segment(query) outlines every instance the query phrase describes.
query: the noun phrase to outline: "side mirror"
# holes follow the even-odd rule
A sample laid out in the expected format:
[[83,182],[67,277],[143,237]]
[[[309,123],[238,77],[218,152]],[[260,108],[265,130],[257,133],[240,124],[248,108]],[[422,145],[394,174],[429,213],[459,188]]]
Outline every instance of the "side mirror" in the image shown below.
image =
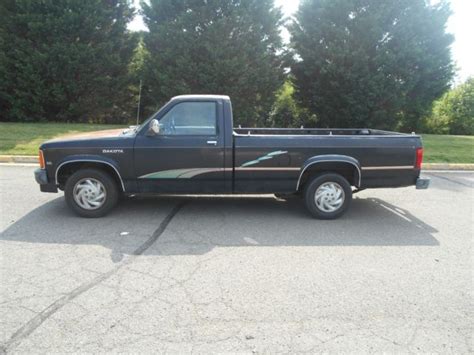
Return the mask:
[[150,136],[158,135],[160,132],[160,128],[159,121],[155,119],[152,119],[149,124],[149,129],[148,127],[147,135]]

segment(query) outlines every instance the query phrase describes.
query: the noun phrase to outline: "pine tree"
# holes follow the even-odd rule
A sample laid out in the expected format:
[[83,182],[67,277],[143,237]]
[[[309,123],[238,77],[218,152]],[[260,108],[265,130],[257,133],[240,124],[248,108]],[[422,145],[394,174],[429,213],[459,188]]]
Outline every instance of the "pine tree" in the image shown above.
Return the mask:
[[152,102],[151,109],[155,110],[172,96],[183,94],[228,94],[232,99],[236,124],[251,125],[262,123],[270,110],[275,93],[283,82],[282,45],[279,30],[282,20],[282,12],[273,6],[273,0],[151,0],[149,4],[142,2],[144,18],[149,30],[145,37],[146,46],[149,52],[148,74],[144,79],[148,102]]
[[133,11],[127,0],[63,0],[59,1],[49,0],[36,1],[28,0],[3,0],[0,6],[1,21],[0,26],[0,96],[1,120],[32,121],[44,120],[61,121],[114,120],[114,115],[125,117],[127,108],[122,105],[128,100],[127,85],[127,67],[134,48],[133,37],[126,32],[126,25],[133,15]]
[[329,127],[374,127],[388,129],[414,130],[420,127],[423,117],[430,108],[432,102],[446,91],[453,76],[453,68],[449,47],[454,38],[444,30],[450,13],[449,7],[444,0],[432,6],[424,0],[303,0],[296,15],[296,19],[290,27],[292,47],[296,56],[292,71],[295,78],[296,96],[303,106],[317,114],[319,126]]

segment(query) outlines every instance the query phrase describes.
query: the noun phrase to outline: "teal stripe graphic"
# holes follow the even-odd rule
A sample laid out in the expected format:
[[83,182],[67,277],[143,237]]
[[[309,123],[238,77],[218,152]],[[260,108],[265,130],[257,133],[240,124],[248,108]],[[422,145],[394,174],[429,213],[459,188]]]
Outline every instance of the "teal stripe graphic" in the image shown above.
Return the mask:
[[271,159],[276,156],[288,153],[288,151],[284,151],[278,150],[280,151],[274,151],[269,153],[254,160],[246,162],[245,163],[241,165],[241,167],[245,167],[254,165],[259,163],[262,161],[266,160]]
[[197,175],[206,173],[223,171],[222,168],[189,168],[187,169],[179,169],[165,170],[157,172],[150,173],[139,177],[141,179],[174,179],[191,178]]
[[[187,168],[185,169],[177,169],[165,170],[151,173],[140,176],[139,179],[182,179],[191,178],[198,175],[213,172],[217,172],[225,170],[224,168]],[[263,161],[271,159],[276,156],[288,153],[289,152],[280,150],[271,152],[256,159],[245,163],[240,166],[243,167],[248,167],[259,163]]]
[[193,169],[177,169],[173,170],[166,170],[152,173],[144,175],[139,177],[141,179],[165,179],[178,178],[179,175],[183,173],[189,172],[191,170],[195,170]]

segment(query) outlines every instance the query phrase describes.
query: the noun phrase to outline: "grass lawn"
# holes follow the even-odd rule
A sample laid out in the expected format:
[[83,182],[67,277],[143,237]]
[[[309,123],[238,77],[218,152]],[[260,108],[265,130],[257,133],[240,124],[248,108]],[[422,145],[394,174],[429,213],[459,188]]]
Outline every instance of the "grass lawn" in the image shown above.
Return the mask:
[[[38,147],[43,141],[66,134],[117,128],[126,127],[126,125],[108,125],[86,124],[46,123],[0,123],[0,155],[37,155]],[[424,162],[431,163],[474,163],[474,136],[422,135],[425,149]]]
[[126,127],[126,125],[111,125],[89,124],[46,123],[0,123],[0,155],[37,155],[39,146],[42,142],[63,135],[84,132]]
[[424,157],[423,161],[427,163],[474,163],[474,136],[460,136],[440,135],[422,134],[424,150]]

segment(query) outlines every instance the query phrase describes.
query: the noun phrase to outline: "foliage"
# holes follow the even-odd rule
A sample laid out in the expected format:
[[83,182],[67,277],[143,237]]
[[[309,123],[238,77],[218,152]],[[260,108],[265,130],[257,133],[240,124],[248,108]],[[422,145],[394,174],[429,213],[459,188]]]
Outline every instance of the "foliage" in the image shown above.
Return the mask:
[[107,122],[112,121],[114,116],[127,117],[126,104],[130,99],[127,89],[128,74],[127,68],[134,46],[134,37],[126,33],[126,25],[134,13],[127,0],[64,0],[58,1],[2,0],[0,7],[1,20],[0,25],[0,110],[1,120],[31,121],[31,120],[84,121],[95,119]]
[[129,91],[132,97],[131,108],[134,112],[136,114],[138,108],[138,104],[140,104],[139,117],[139,122],[142,122],[141,118],[144,117],[143,106],[146,106],[146,102],[144,103],[143,97],[140,97],[140,86],[146,76],[146,64],[150,59],[150,54],[145,45],[143,38],[144,35],[142,31],[139,35],[136,48],[134,50],[129,67],[130,83],[129,87]]
[[463,84],[449,91],[434,103],[432,114],[427,120],[426,125],[429,132],[441,134],[453,134],[474,135],[474,78],[470,78]]
[[[236,123],[246,126],[267,125],[282,127],[316,126],[367,127],[409,130],[418,129],[432,101],[446,91],[453,72],[449,48],[453,37],[445,33],[445,25],[450,12],[444,0],[430,6],[426,0],[303,0],[290,28],[294,60],[290,60],[282,45],[279,31],[283,23],[281,11],[269,0],[147,0],[142,3],[144,19],[151,32],[127,33],[126,26],[134,14],[129,0],[1,0],[0,8],[0,121],[114,122],[135,121],[140,79],[143,81],[141,118],[155,111],[172,96],[183,94],[226,94],[232,97]],[[434,105],[433,115],[425,123],[432,132],[472,133],[472,90],[447,94]],[[291,66],[291,76],[284,74],[284,65]]]
[[453,40],[452,36],[444,31],[450,13],[449,6],[443,1],[431,6],[424,0],[303,0],[297,12],[295,21],[290,25],[291,43],[296,59],[292,66],[297,99],[306,107],[317,115],[319,124],[326,127],[374,127],[384,129],[398,128],[410,131],[418,128],[422,117],[431,106],[432,101],[442,95],[448,87],[453,74],[453,68],[449,47]]
[[302,109],[294,99],[294,88],[291,82],[288,79],[276,94],[275,102],[270,113],[269,121],[269,125],[273,127],[284,128],[288,128],[293,127],[297,128],[302,126],[307,127],[314,127],[316,124],[316,119],[315,115],[311,115],[308,110]]
[[141,3],[145,22],[150,30],[145,36],[145,44],[150,53],[144,87],[145,100],[149,111],[155,110],[172,96],[183,94],[226,94],[232,98],[235,123],[247,126],[261,123],[269,111],[273,102],[275,93],[283,82],[282,45],[278,27],[282,24],[282,12],[273,6],[273,0],[210,0],[206,1],[186,0],[152,0]]

